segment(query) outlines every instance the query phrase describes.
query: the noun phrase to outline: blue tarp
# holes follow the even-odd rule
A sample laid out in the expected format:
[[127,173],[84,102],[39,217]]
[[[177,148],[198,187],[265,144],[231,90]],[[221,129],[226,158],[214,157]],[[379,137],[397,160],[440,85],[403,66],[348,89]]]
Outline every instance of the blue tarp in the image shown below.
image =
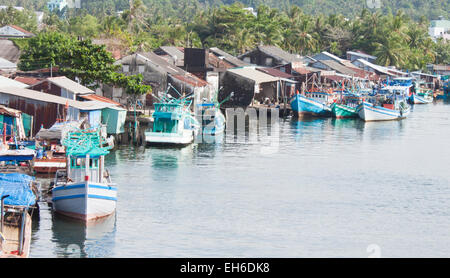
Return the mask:
[[29,176],[24,174],[14,173],[7,173],[9,174],[0,173],[0,197],[6,195],[11,195],[3,200],[6,205],[26,206],[30,206],[36,204],[36,197],[28,184],[32,181],[34,181],[34,177]]

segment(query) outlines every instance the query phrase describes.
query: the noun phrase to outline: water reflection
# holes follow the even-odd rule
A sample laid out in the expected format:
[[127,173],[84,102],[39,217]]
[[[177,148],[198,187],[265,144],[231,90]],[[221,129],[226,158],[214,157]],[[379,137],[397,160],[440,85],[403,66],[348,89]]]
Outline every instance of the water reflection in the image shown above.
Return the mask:
[[385,257],[432,256],[447,256],[450,252],[450,241],[448,236],[450,204],[447,199],[450,192],[448,165],[450,149],[446,148],[450,134],[449,105],[444,102],[421,106],[417,105],[406,121],[366,122],[356,119],[280,119],[279,145],[274,144],[274,152],[266,156],[261,151],[261,147],[271,142],[266,129],[257,134],[258,141],[251,141],[248,132],[244,141],[222,141],[212,144],[205,143],[193,144],[182,149],[122,146],[107,156],[106,163],[118,188],[117,215],[113,227],[94,232],[83,226],[52,215],[49,209],[41,208],[39,221],[33,224],[32,257],[72,256],[74,246],[80,246],[80,255],[87,257],[209,257],[367,257],[366,247],[373,243],[381,245]]
[[52,239],[56,244],[56,255],[59,257],[108,257],[112,255],[114,249],[116,226],[116,216],[115,214],[91,223],[87,225],[53,213],[52,224]]

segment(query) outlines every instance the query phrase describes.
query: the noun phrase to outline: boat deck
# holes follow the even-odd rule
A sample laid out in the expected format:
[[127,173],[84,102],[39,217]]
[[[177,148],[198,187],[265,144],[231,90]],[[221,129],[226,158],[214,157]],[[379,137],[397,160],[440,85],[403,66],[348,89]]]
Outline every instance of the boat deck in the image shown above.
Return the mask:
[[20,256],[18,253],[19,248],[20,228],[20,222],[18,226],[14,225],[9,225],[4,222],[3,233],[4,240],[2,246],[2,253],[0,253],[0,258],[11,257],[28,257],[30,248],[31,234],[31,216],[26,212],[25,232],[24,236],[25,238],[23,246],[23,252]]

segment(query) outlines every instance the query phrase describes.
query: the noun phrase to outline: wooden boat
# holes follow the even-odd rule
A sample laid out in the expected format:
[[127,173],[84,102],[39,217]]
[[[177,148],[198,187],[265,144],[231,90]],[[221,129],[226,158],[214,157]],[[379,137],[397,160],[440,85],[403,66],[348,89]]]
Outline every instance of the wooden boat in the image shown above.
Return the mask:
[[66,168],[66,163],[65,150],[64,146],[52,145],[50,150],[46,151],[39,149],[36,156],[33,160],[33,170],[37,173],[47,173],[47,174],[51,173],[55,174],[57,170]]
[[185,97],[178,93],[174,87],[171,87],[180,95],[180,99],[173,98],[166,93],[162,98],[159,103],[154,103],[155,111],[152,115],[154,121],[152,129],[153,130],[145,132],[145,140],[147,145],[168,145],[183,146],[192,143],[200,128],[200,124],[190,111],[191,100],[192,96]]
[[356,109],[360,118],[366,121],[377,121],[398,120],[406,118],[410,112],[410,107],[407,103],[408,94],[409,86],[389,86],[382,89],[377,95],[362,102]]
[[410,97],[410,103],[415,104],[425,104],[432,103],[433,101],[433,97],[431,94],[427,93],[412,93]]
[[322,92],[308,92],[304,94],[306,95],[297,94],[292,97],[290,101],[291,108],[297,117],[302,117],[307,115],[321,117],[325,117],[332,116],[332,113],[330,105],[333,103],[336,98],[336,94],[330,94]]
[[16,162],[29,161],[33,159],[35,155],[35,151],[31,149],[25,148],[13,148],[12,149],[13,145],[3,144],[1,140],[0,143],[0,162],[5,161],[14,161]]
[[104,165],[104,156],[109,153],[110,147],[103,147],[104,142],[98,130],[89,131],[85,130],[81,130],[74,132],[69,132],[64,141],[66,148],[67,165],[65,170],[58,170],[55,175],[54,187],[51,189],[52,195],[53,210],[57,213],[68,217],[80,220],[86,223],[90,221],[109,216],[115,212],[117,199],[117,187],[112,183],[108,172]]
[[30,249],[32,222],[31,215],[37,204],[38,196],[36,185],[33,177],[24,174],[16,173],[0,173],[1,222],[0,235],[0,258],[28,258]]
[[433,95],[432,90],[425,88],[426,83],[423,82],[419,80],[418,80],[413,83],[414,85],[413,89],[410,94],[409,101],[412,104],[425,104],[432,103],[433,101]]
[[388,104],[383,104],[383,106],[374,105],[374,104],[365,101],[358,106],[357,110],[359,117],[365,121],[379,121],[398,120],[406,118],[410,112],[410,107],[405,103],[407,102],[402,102],[403,106],[395,107]]
[[339,99],[339,100],[331,105],[331,109],[332,111],[333,117],[338,118],[358,118],[359,116],[356,110],[357,106],[362,102],[362,98],[359,96],[352,94],[343,94]]

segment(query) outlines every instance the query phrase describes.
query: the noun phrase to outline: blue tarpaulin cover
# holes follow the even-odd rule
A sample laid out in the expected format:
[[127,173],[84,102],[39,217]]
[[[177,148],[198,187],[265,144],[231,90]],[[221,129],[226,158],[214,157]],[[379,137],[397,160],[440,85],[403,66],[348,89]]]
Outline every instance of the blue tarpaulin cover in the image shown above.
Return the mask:
[[34,205],[36,202],[36,197],[31,189],[29,185],[31,181],[34,181],[34,177],[29,176],[24,174],[16,173],[9,173],[5,174],[0,172],[0,196],[11,195],[3,200],[6,205],[27,206]]

